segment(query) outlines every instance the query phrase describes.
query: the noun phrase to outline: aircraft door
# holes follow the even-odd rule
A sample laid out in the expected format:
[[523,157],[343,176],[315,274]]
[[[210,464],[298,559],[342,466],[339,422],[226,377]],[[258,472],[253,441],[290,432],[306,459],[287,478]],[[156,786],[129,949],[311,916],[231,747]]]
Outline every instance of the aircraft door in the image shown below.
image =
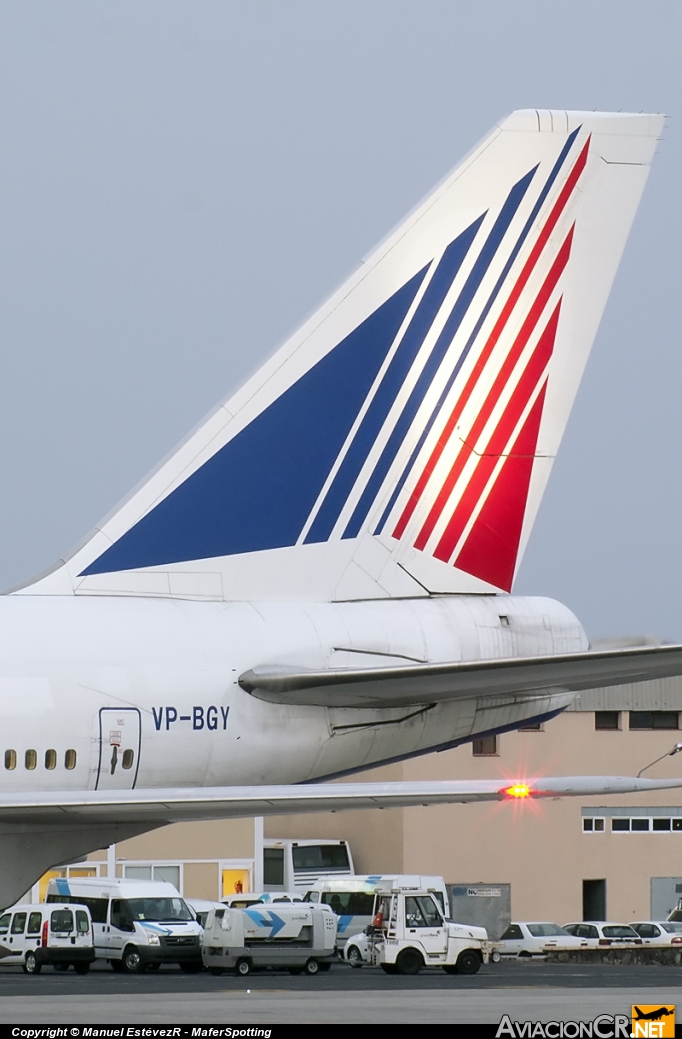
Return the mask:
[[105,790],[132,789],[135,785],[139,767],[139,758],[141,746],[141,720],[140,711],[136,708],[102,708],[99,713],[100,724],[98,773],[95,788]]

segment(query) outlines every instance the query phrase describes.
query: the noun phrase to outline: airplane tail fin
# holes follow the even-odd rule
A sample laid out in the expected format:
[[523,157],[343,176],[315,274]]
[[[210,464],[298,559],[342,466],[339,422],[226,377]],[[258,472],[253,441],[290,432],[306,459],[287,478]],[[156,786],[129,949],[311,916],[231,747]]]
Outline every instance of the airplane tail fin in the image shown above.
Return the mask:
[[198,598],[331,600],[510,590],[549,475],[663,126],[663,116],[528,110],[505,118],[243,387],[221,407],[64,562],[22,592],[156,595]]

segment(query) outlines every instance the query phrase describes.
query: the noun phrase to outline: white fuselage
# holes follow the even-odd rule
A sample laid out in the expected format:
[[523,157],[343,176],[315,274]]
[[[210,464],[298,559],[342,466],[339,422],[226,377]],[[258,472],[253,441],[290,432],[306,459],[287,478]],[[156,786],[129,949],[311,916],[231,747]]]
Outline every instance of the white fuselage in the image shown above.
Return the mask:
[[111,789],[293,783],[349,772],[393,759],[408,757],[492,730],[506,728],[566,706],[566,696],[470,698],[432,706],[380,710],[281,706],[261,700],[239,688],[238,676],[255,666],[284,665],[300,668],[366,667],[582,651],[588,647],[584,631],[569,610],[552,600],[502,596],[457,596],[432,599],[343,603],[228,603],[106,597],[10,596],[0,599],[0,706],[3,721],[0,751],[0,787],[3,791]]

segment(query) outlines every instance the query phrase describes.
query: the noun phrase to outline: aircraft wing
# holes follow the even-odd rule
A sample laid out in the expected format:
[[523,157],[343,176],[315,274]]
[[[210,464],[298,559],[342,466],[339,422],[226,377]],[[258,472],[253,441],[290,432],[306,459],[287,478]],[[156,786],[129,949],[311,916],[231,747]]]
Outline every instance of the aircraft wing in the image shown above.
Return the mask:
[[172,823],[243,817],[361,809],[423,806],[442,804],[639,793],[682,787],[682,779],[657,780],[606,776],[577,776],[514,780],[497,779],[429,782],[339,783],[186,789],[163,789],[7,794],[0,803],[0,830],[6,834],[14,830],[63,828],[67,830],[111,824],[130,826],[141,831]]
[[658,647],[646,647],[543,656],[482,660],[391,667],[316,671],[275,665],[255,668],[242,674],[239,680],[240,687],[258,698],[278,704],[355,708],[386,708],[438,702],[489,695],[575,691],[674,676],[682,674],[682,645]]

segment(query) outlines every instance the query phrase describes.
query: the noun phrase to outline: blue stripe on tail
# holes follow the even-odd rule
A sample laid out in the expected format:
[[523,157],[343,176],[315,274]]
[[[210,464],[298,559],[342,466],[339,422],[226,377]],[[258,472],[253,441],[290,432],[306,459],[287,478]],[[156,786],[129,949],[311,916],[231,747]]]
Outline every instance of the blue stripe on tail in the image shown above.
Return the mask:
[[329,473],[426,274],[426,266],[241,431],[82,572],[81,576],[135,569],[295,545]]

